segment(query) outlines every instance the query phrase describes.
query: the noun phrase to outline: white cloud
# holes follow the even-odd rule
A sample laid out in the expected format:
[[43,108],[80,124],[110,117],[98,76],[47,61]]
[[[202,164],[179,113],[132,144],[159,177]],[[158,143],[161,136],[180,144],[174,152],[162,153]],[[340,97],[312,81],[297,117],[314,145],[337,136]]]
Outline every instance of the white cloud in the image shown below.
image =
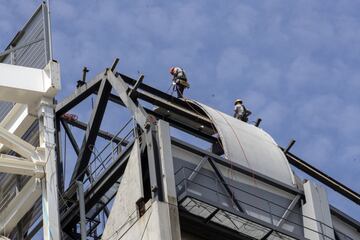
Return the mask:
[[[360,73],[358,69],[360,50],[360,20],[358,15],[359,3],[346,1],[287,1],[270,0],[263,3],[233,1],[229,0],[227,4],[204,1],[194,1],[168,2],[151,0],[135,1],[97,1],[78,2],[68,1],[52,1],[53,10],[54,52],[62,67],[64,92],[60,93],[65,96],[71,92],[85,65],[91,68],[90,76],[94,75],[110,64],[115,56],[120,58],[119,70],[137,77],[137,71],[144,73],[146,82],[166,91],[169,81],[168,66],[182,65],[190,76],[191,89],[185,94],[231,113],[234,98],[242,97],[255,116],[263,119],[262,126],[283,143],[294,137],[298,140],[294,149],[295,153],[306,156],[305,160],[319,164],[319,168],[330,172],[336,178],[342,178],[343,174],[336,172],[336,159],[350,158],[358,153],[354,149],[358,144],[360,129],[357,125],[360,120]],[[4,47],[41,1],[10,1],[0,0],[0,43]],[[351,179],[356,179],[357,165],[352,172],[350,168],[356,164],[347,159],[348,166],[339,166],[339,169],[349,169],[347,182],[352,183]]]
[[243,5],[244,4],[239,4],[238,6],[232,9],[231,9],[227,22],[237,36],[237,37],[241,36],[242,37],[249,37],[249,35],[253,35],[251,34],[255,32],[255,26],[258,21],[257,20],[258,14],[256,10],[249,6]]
[[[247,55],[245,55],[240,49],[235,47],[231,47],[224,50],[220,56],[216,67],[217,79],[224,81],[235,83],[237,88],[241,88],[241,79],[243,76],[244,72],[250,64],[250,60]],[[236,86],[230,85],[234,87]]]

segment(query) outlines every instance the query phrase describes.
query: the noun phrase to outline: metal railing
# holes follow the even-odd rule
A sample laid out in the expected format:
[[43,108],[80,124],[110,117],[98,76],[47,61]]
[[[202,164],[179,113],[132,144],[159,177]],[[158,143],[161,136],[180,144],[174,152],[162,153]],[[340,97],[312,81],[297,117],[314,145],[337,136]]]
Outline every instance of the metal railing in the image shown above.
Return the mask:
[[[87,191],[96,181],[111,165],[116,160],[118,156],[122,154],[122,144],[131,142],[134,139],[135,135],[134,121],[131,117],[124,125],[107,143],[99,152],[94,146],[92,148],[93,156],[89,163],[87,168],[83,169],[78,176],[86,174],[83,180],[84,187],[84,191]],[[60,194],[60,200],[63,212],[70,208],[74,201],[77,201],[74,199],[69,199],[70,193],[67,197]],[[76,185],[74,182],[72,185],[68,186],[67,191],[74,193],[76,192]]]
[[[325,223],[287,208],[280,204],[272,201],[228,183],[226,184],[235,192],[234,196],[230,196],[218,189],[223,183],[217,178],[191,168],[183,167],[175,172],[176,182],[176,186],[179,196],[184,194],[186,196],[188,192],[199,192],[199,193],[207,191],[216,195],[216,199],[212,198],[207,200],[213,204],[209,204],[203,196],[199,197],[197,200],[213,206],[211,207],[221,209],[225,211],[230,210],[223,207],[224,199],[228,199],[230,203],[233,197],[245,210],[245,214],[259,219],[259,222],[264,221],[271,224],[275,229],[278,228],[284,229],[285,223],[289,226],[300,228],[303,230],[308,230],[322,236],[324,240],[332,240],[336,239],[333,237],[334,229]],[[284,217],[274,212],[274,208],[283,212],[287,211],[310,224],[304,225]],[[257,206],[252,202],[241,200],[237,198],[240,194],[257,200],[258,203],[261,202],[261,207]],[[189,176],[194,173],[206,179],[207,185],[196,181],[197,178],[189,179]],[[262,219],[256,216],[253,212],[261,213]],[[313,228],[308,226],[316,226],[321,229],[319,230],[315,227]],[[339,233],[350,239],[352,239],[342,233]],[[281,221],[282,225],[276,225]],[[192,198],[195,194],[191,194]],[[211,208],[208,212],[212,212]]]
[[[99,152],[93,145],[92,150],[93,154],[93,158],[88,165],[87,170],[86,168],[87,176],[83,181],[85,187],[86,187],[98,178],[110,165],[114,160],[115,162],[117,155],[121,154],[122,144],[125,142],[130,142],[134,137],[134,125],[133,118],[130,118],[125,124],[103,148]],[[117,139],[122,139],[118,142]]]

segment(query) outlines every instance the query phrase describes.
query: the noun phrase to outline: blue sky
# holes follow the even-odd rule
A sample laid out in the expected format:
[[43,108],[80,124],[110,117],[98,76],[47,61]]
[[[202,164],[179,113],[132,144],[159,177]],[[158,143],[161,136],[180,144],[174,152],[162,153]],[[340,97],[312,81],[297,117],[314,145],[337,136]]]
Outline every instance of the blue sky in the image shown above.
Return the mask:
[[[88,75],[94,75],[110,65],[115,57],[121,58],[118,70],[136,78],[141,73],[145,74],[145,83],[166,91],[170,85],[169,66],[181,65],[186,71],[192,87],[185,95],[231,114],[233,107],[233,99],[241,97],[253,113],[252,121],[259,117],[263,119],[261,126],[273,136],[280,145],[284,146],[293,138],[298,140],[292,151],[310,163],[358,192],[360,191],[360,126],[360,71],[359,67],[360,59],[360,2],[342,0],[334,1],[326,0],[282,1],[278,0],[256,1],[243,1],[229,0],[225,1],[205,0],[158,1],[154,0],[131,1],[74,1],[52,1],[54,56],[61,63],[63,88],[59,98],[69,95],[74,89],[76,82],[81,76],[82,67],[86,65],[91,71]],[[41,1],[12,1],[0,0],[0,47],[4,48]],[[360,209],[338,195],[329,192],[329,196],[333,204],[360,220]]]

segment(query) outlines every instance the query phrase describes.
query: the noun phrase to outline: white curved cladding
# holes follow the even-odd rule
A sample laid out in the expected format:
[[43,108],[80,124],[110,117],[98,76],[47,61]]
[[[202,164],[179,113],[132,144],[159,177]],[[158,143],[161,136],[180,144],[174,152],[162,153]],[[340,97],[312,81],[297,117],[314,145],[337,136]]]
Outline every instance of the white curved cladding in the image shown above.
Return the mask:
[[285,155],[284,154],[270,135],[261,129],[252,125],[246,123],[198,102],[192,101],[195,104],[204,110],[212,121],[218,132],[222,141],[226,158],[240,165],[244,166],[289,185],[293,186],[295,182],[293,174]]

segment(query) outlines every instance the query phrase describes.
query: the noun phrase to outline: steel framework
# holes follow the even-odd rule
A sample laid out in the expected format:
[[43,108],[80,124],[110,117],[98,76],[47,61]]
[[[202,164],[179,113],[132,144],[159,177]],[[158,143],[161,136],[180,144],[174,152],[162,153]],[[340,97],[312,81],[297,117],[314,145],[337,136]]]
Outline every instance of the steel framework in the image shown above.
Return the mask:
[[[92,174],[89,167],[91,154],[91,147],[95,142],[98,136],[120,145],[124,148],[110,165],[103,170],[98,178],[93,180],[90,186],[85,189],[84,196],[87,224],[87,235],[97,239],[102,234],[92,235],[97,225],[91,226],[91,222],[95,222],[99,215],[114,198],[116,191],[111,191],[119,180],[124,172],[133,144],[132,140],[125,139],[100,129],[107,102],[110,101],[128,109],[132,115],[136,123],[133,133],[143,139],[142,146],[143,157],[147,161],[143,163],[144,171],[144,188],[146,199],[153,198],[163,202],[164,197],[162,185],[160,179],[158,141],[155,134],[157,120],[161,119],[167,122],[173,127],[214,144],[218,141],[214,128],[209,118],[197,107],[162,92],[143,83],[143,76],[136,80],[115,71],[117,59],[112,66],[98,75],[92,80],[81,86],[70,96],[56,106],[57,143],[60,143],[61,125],[77,155],[76,166],[71,176],[71,182],[68,188],[64,188],[64,184],[60,184],[60,191],[64,199],[69,200],[61,206],[61,226],[67,237],[75,239],[80,237],[77,225],[80,221],[79,215],[80,211],[79,204],[76,200],[76,186],[75,181],[87,181]],[[300,190],[236,164],[230,164],[217,154],[204,150],[173,137],[171,143],[176,146],[206,158],[213,168],[229,196],[234,196],[226,181],[217,169],[216,165],[228,167],[285,191],[294,194],[295,198],[281,219],[286,219],[293,207],[300,199],[304,199],[304,193]],[[308,172],[296,162],[302,161],[288,150],[283,150],[292,165],[306,171],[310,175],[356,203],[359,203],[359,195],[334,179],[324,178],[324,174],[307,164]],[[74,119],[70,120],[63,116],[88,97],[94,94],[98,96],[92,112],[90,120],[87,124]],[[69,125],[76,127],[85,131],[85,135],[81,147],[78,146]],[[191,222],[200,222],[198,218],[190,215],[182,210],[180,215],[182,226],[186,227]],[[63,181],[62,159],[58,152],[58,171],[59,181]],[[285,233],[278,226],[268,226],[272,230],[265,235],[264,240],[275,232]],[[149,109],[141,105],[140,100],[150,103],[160,110]],[[218,210],[210,215],[202,225],[209,226],[210,219],[217,214]],[[235,205],[240,215],[243,210],[239,202],[233,199]],[[219,232],[227,232],[227,239],[232,239],[232,233],[224,229]],[[88,178],[84,180],[84,174],[88,174]],[[105,195],[108,201],[102,201]],[[351,223],[359,223],[351,219]],[[218,225],[215,229],[222,228]],[[237,239],[241,239],[237,234]]]

